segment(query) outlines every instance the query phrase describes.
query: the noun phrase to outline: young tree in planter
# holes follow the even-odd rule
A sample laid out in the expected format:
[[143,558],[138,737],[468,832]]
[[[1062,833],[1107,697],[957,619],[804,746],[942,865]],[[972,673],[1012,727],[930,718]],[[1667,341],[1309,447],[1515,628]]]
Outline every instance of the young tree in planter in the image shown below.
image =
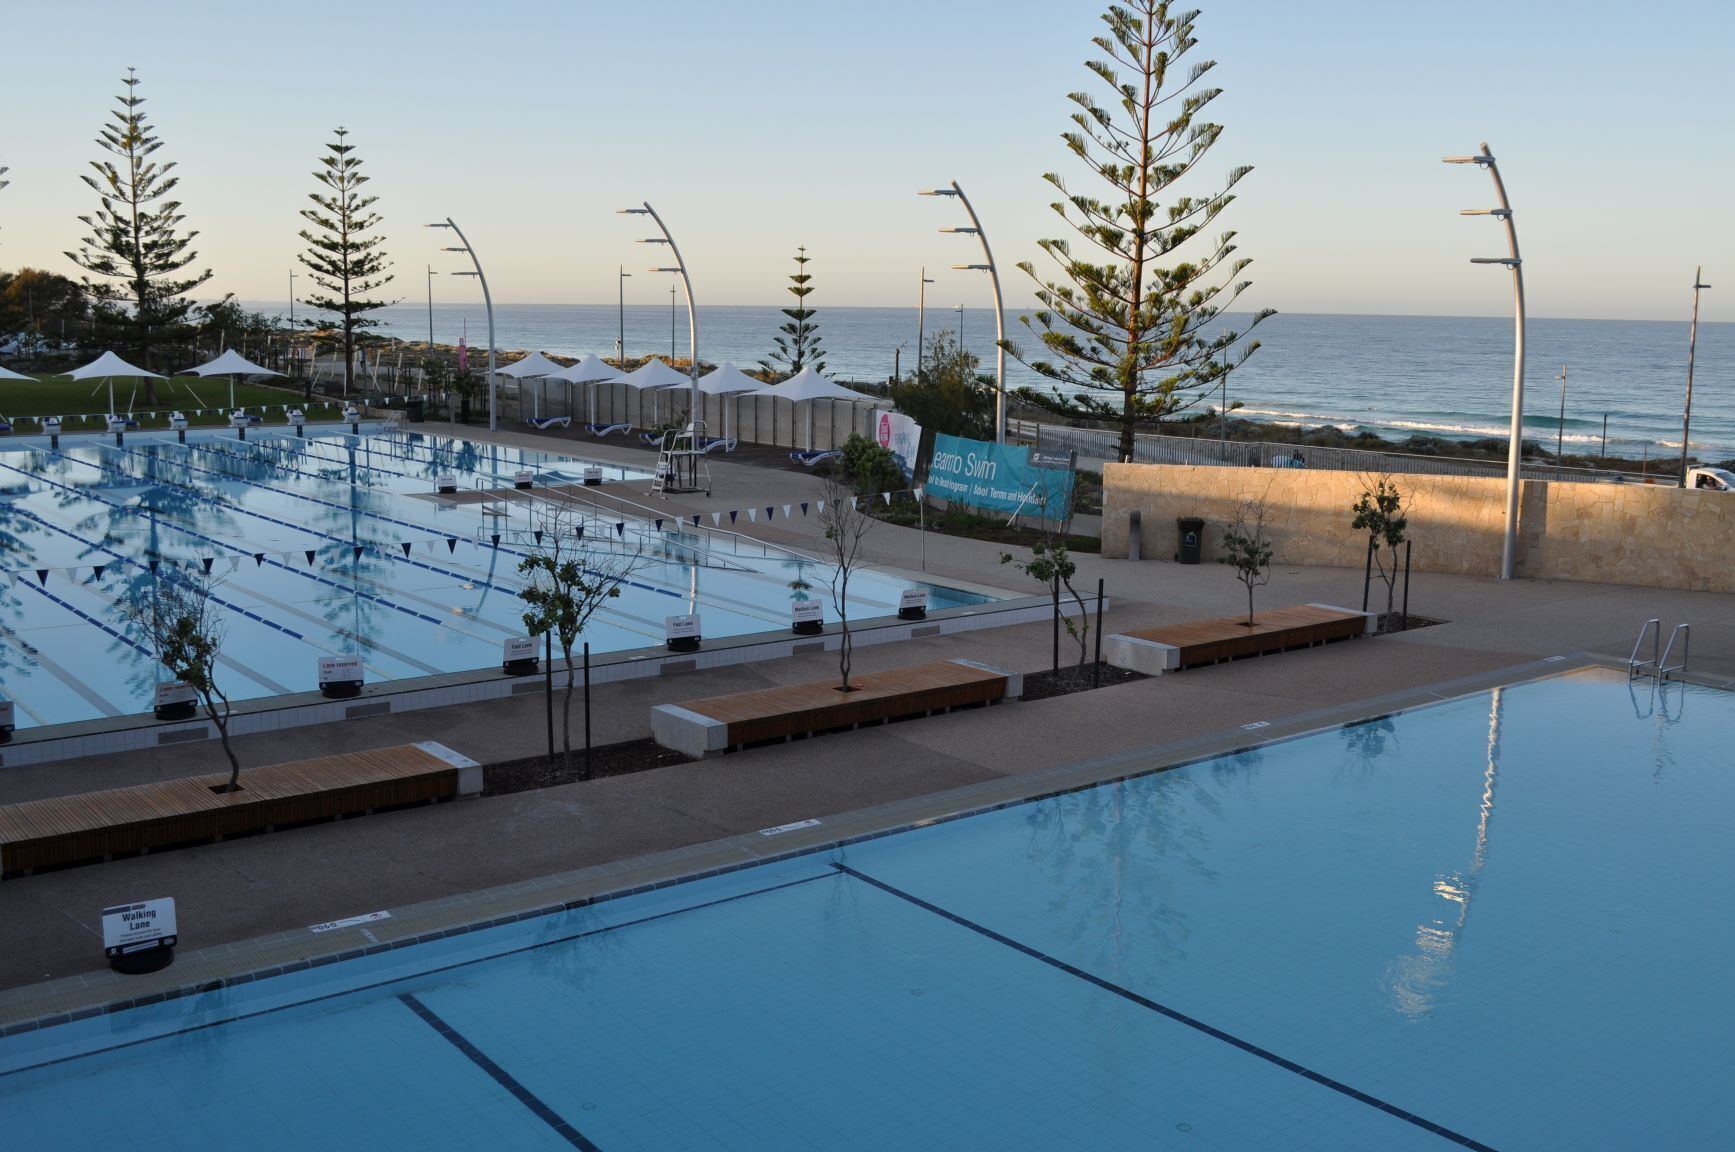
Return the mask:
[[807,306],[806,297],[814,291],[811,274],[806,273],[805,266],[810,260],[805,254],[805,247],[800,247],[796,256],[797,272],[789,277],[792,283],[788,290],[797,299],[796,307],[781,310],[790,320],[779,328],[780,335],[773,338],[776,348],[767,359],[761,362],[761,368],[776,380],[797,374],[804,367],[812,367],[815,372],[823,373],[825,367],[817,323],[813,320],[815,310]]
[[217,681],[217,660],[227,631],[211,593],[216,581],[172,572],[155,578],[144,596],[124,600],[126,618],[146,639],[161,664],[180,681],[190,686],[198,696],[202,709],[218,731],[222,747],[231,767],[231,777],[224,791],[239,791],[239,762],[230,740],[230,702]]
[[1234,568],[1237,578],[1246,586],[1248,601],[1247,627],[1254,625],[1254,589],[1269,583],[1273,547],[1265,532],[1266,502],[1264,497],[1241,505],[1234,520],[1225,527],[1219,561]]
[[[1246,333],[1272,313],[1256,312],[1244,330],[1214,322],[1249,285],[1236,278],[1251,261],[1235,257],[1234,231],[1199,237],[1234,200],[1232,190],[1251,169],[1235,168],[1202,196],[1177,192],[1221,136],[1222,127],[1199,118],[1220,90],[1197,85],[1214,64],[1203,60],[1183,70],[1183,62],[1196,46],[1192,11],[1172,11],[1168,0],[1127,0],[1101,16],[1109,31],[1093,41],[1104,57],[1086,65],[1114,94],[1107,108],[1086,92],[1073,93],[1075,130],[1062,134],[1069,153],[1084,167],[1103,197],[1070,190],[1057,172],[1044,177],[1061,193],[1053,208],[1096,252],[1076,256],[1067,240],[1038,241],[1059,268],[1060,281],[1044,281],[1027,261],[1019,266],[1037,282],[1038,312],[1023,319],[1054,359],[1028,360],[1029,367],[1054,383],[1049,393],[1021,390],[1024,399],[1064,416],[1112,419],[1120,425],[1119,460],[1132,461],[1136,433],[1204,399],[1216,381],[1259,347]],[[1191,259],[1179,259],[1193,238]]]
[[[1031,557],[1021,560],[1009,554],[1001,554],[1001,563],[1008,563],[1046,587],[1050,595],[1054,617],[1057,622],[1052,657],[1052,671],[1058,676],[1060,665],[1058,636],[1061,628],[1079,645],[1078,666],[1082,667],[1087,659],[1090,624],[1083,598],[1071,582],[1077,571],[1076,561],[1070,556],[1064,533],[1053,532],[1031,545]],[[1070,597],[1077,610],[1077,619],[1062,616],[1061,609],[1063,593]]]
[[851,577],[864,563],[861,553],[862,540],[876,522],[860,501],[871,501],[871,497],[857,497],[849,487],[828,476],[821,480],[818,520],[828,545],[826,554],[833,566],[830,584],[834,609],[837,613],[840,627],[839,666],[842,692],[852,691],[850,680],[853,644],[848,615],[848,588]]
[[[179,184],[179,177],[171,174],[177,163],[153,159],[162,144],[145,118],[136,75],[130,68],[113,122],[102,130],[96,143],[114,158],[91,162],[95,174],[80,177],[100,197],[98,210],[78,219],[91,230],[79,251],[64,253],[76,265],[99,280],[84,280],[88,293],[100,303],[125,303],[130,309],[129,324],[134,361],[140,368],[152,368],[151,349],[184,322],[193,303],[186,295],[210,279],[210,269],[194,275],[180,275],[198,256],[188,248],[197,231],[181,233],[181,202],[167,198]],[[142,402],[148,408],[157,404],[154,380],[144,379]]]
[[[312,282],[325,294],[311,294],[302,301],[313,308],[336,315],[335,322],[316,317],[305,322],[310,329],[336,328],[341,334],[344,363],[344,393],[347,397],[354,380],[356,334],[381,323],[367,314],[398,302],[367,297],[393,280],[390,263],[381,247],[385,237],[372,233],[382,218],[369,210],[378,197],[359,193],[360,188],[370,179],[359,171],[362,164],[347,141],[347,129],[338,127],[335,142],[327,145],[327,155],[319,157],[323,169],[312,174],[328,191],[308,194],[316,207],[299,212],[316,230],[302,229],[299,234],[310,248],[297,259],[310,269]],[[307,385],[306,400],[311,401],[311,379]]]
[[582,538],[582,518],[576,509],[564,508],[547,517],[537,548],[519,562],[518,571],[528,579],[518,596],[528,605],[521,618],[532,637],[551,633],[567,665],[568,677],[562,707],[562,768],[571,771],[571,705],[577,678],[573,673],[573,653],[579,638],[596,612],[608,601],[619,597],[621,587],[642,563],[642,551],[615,551],[606,544],[588,546]]
[[[1399,548],[1406,542],[1407,516],[1403,511],[1403,495],[1391,477],[1381,475],[1369,486],[1367,477],[1363,478],[1364,490],[1353,507],[1352,529],[1368,533],[1369,547],[1378,575],[1387,587],[1386,610],[1381,622],[1381,631],[1390,630],[1396,581],[1399,571]],[[1382,547],[1389,551],[1389,565],[1382,551]]]
[[471,401],[482,394],[483,388],[482,381],[467,368],[458,370],[450,379],[450,390],[460,399],[460,409],[456,418],[458,423],[467,424],[471,421]]

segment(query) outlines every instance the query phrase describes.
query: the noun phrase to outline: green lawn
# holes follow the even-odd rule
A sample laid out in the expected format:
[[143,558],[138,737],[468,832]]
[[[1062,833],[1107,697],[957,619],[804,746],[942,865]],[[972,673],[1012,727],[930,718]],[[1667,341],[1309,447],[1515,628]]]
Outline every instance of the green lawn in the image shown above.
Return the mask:
[[[103,380],[72,381],[64,377],[48,377],[29,382],[0,380],[0,416],[14,424],[18,433],[35,432],[34,416],[106,415],[109,389]],[[229,381],[225,378],[202,378],[187,376],[156,382],[158,402],[153,411],[142,404],[142,386],[135,395],[134,386],[143,382],[117,379],[114,383],[115,406],[124,414],[130,409],[143,428],[166,427],[170,412],[178,409],[187,415],[193,425],[224,425],[227,421],[225,410],[229,400]],[[301,390],[239,383],[234,388],[235,403],[256,412],[263,406],[273,406],[266,416],[267,423],[283,423],[284,416],[277,406],[301,403]],[[308,414],[310,419],[332,418],[335,410],[327,411],[317,399]],[[95,425],[68,421],[65,431],[93,430]]]

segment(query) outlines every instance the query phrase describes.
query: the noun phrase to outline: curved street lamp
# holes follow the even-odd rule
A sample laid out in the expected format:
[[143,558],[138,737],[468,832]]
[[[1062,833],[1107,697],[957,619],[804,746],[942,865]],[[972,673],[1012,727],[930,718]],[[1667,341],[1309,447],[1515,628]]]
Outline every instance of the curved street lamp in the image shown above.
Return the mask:
[[676,261],[675,266],[651,268],[653,272],[679,273],[684,286],[689,317],[690,347],[690,399],[689,422],[692,430],[697,436],[697,425],[703,409],[699,381],[699,360],[697,350],[697,331],[696,314],[690,278],[684,261],[668,230],[659,216],[647,201],[641,207],[618,210],[617,214],[648,215],[657,224],[662,236],[642,239],[638,243],[668,245]]
[[1502,554],[1501,580],[1509,580],[1515,577],[1518,508],[1521,468],[1526,316],[1521,261],[1512,212],[1496,162],[1485,142],[1479,153],[1468,156],[1445,157],[1442,162],[1450,164],[1476,164],[1488,170],[1493,180],[1499,204],[1497,208],[1462,210],[1461,215],[1488,215],[1501,219],[1505,225],[1510,255],[1504,258],[1472,258],[1471,263],[1501,265],[1512,269],[1515,301],[1515,365],[1510,430],[1505,525]]
[[489,399],[489,432],[497,432],[497,396],[495,333],[494,318],[489,289],[479,261],[464,235],[450,216],[444,222],[425,225],[430,228],[444,228],[452,230],[460,241],[460,246],[446,247],[443,251],[467,253],[472,260],[474,271],[464,271],[448,273],[452,275],[478,277],[484,296],[489,335],[488,344],[488,365],[487,372]]
[[962,203],[971,223],[969,227],[941,228],[942,233],[974,235],[979,239],[986,263],[953,265],[956,270],[985,270],[990,276],[996,311],[996,397],[995,438],[997,443],[1004,443],[1006,438],[1005,350],[1004,312],[1002,296],[997,270],[988,241],[973,207],[956,180],[947,188],[923,190],[918,195],[955,197]]

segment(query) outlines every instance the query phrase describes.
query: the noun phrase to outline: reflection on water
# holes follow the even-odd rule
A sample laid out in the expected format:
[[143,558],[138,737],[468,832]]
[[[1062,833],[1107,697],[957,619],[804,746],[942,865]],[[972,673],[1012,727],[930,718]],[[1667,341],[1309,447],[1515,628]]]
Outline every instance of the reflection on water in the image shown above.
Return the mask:
[[1453,954],[1468,923],[1471,906],[1487,858],[1489,826],[1494,811],[1505,688],[1495,688],[1491,695],[1482,791],[1478,808],[1473,851],[1467,868],[1437,875],[1432,887],[1432,896],[1448,905],[1417,927],[1413,953],[1393,960],[1387,969],[1382,984],[1389,1002],[1399,1014],[1412,1019],[1431,1017],[1451,979]]

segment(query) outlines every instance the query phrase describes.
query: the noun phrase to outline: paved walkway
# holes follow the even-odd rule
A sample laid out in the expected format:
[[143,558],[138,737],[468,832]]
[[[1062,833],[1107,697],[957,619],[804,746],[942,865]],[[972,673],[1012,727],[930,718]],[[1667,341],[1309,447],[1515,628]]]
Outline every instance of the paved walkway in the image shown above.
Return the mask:
[[[220,946],[370,911],[450,898],[497,885],[532,885],[534,878],[986,782],[1008,782],[1064,764],[1238,730],[1256,720],[1280,723],[1434,684],[1579,651],[1624,658],[1644,618],[1693,624],[1693,666],[1700,678],[1735,683],[1735,596],[1538,581],[1513,582],[1418,574],[1411,591],[1411,611],[1449,623],[1415,632],[1218,666],[1040,702],[1014,704],[739,753],[726,758],[604,780],[394,813],[0,882],[0,923],[7,925],[7,946],[0,950],[0,989],[102,970],[98,910],[119,901],[173,894],[178,903],[183,951]],[[544,746],[542,700],[529,697],[243,738],[238,747],[244,764],[264,764],[336,751],[434,738],[484,762],[534,754]],[[1242,588],[1224,567],[1080,558],[1080,588],[1104,579],[1112,604],[1105,624],[1114,631],[1237,612],[1245,602]],[[650,706],[734,690],[834,676],[835,656],[811,653],[785,660],[602,686],[593,692],[597,741],[648,736]],[[220,770],[221,751],[212,743],[0,771],[0,802]],[[872,562],[1031,592],[1036,588],[1000,559],[1001,546],[929,535],[881,524],[866,539]],[[1048,625],[1029,625],[857,649],[856,666],[863,671],[957,655],[1030,672],[1048,666]],[[811,498],[817,482],[804,473],[717,461],[712,496],[671,498],[669,507],[707,512]],[[1258,602],[1273,606],[1311,602],[1359,604],[1360,572],[1278,566]],[[821,543],[810,520],[736,526],[772,541],[810,548]],[[587,455],[643,463],[651,455],[605,442],[584,445]],[[563,437],[507,432],[500,440],[542,448]]]

